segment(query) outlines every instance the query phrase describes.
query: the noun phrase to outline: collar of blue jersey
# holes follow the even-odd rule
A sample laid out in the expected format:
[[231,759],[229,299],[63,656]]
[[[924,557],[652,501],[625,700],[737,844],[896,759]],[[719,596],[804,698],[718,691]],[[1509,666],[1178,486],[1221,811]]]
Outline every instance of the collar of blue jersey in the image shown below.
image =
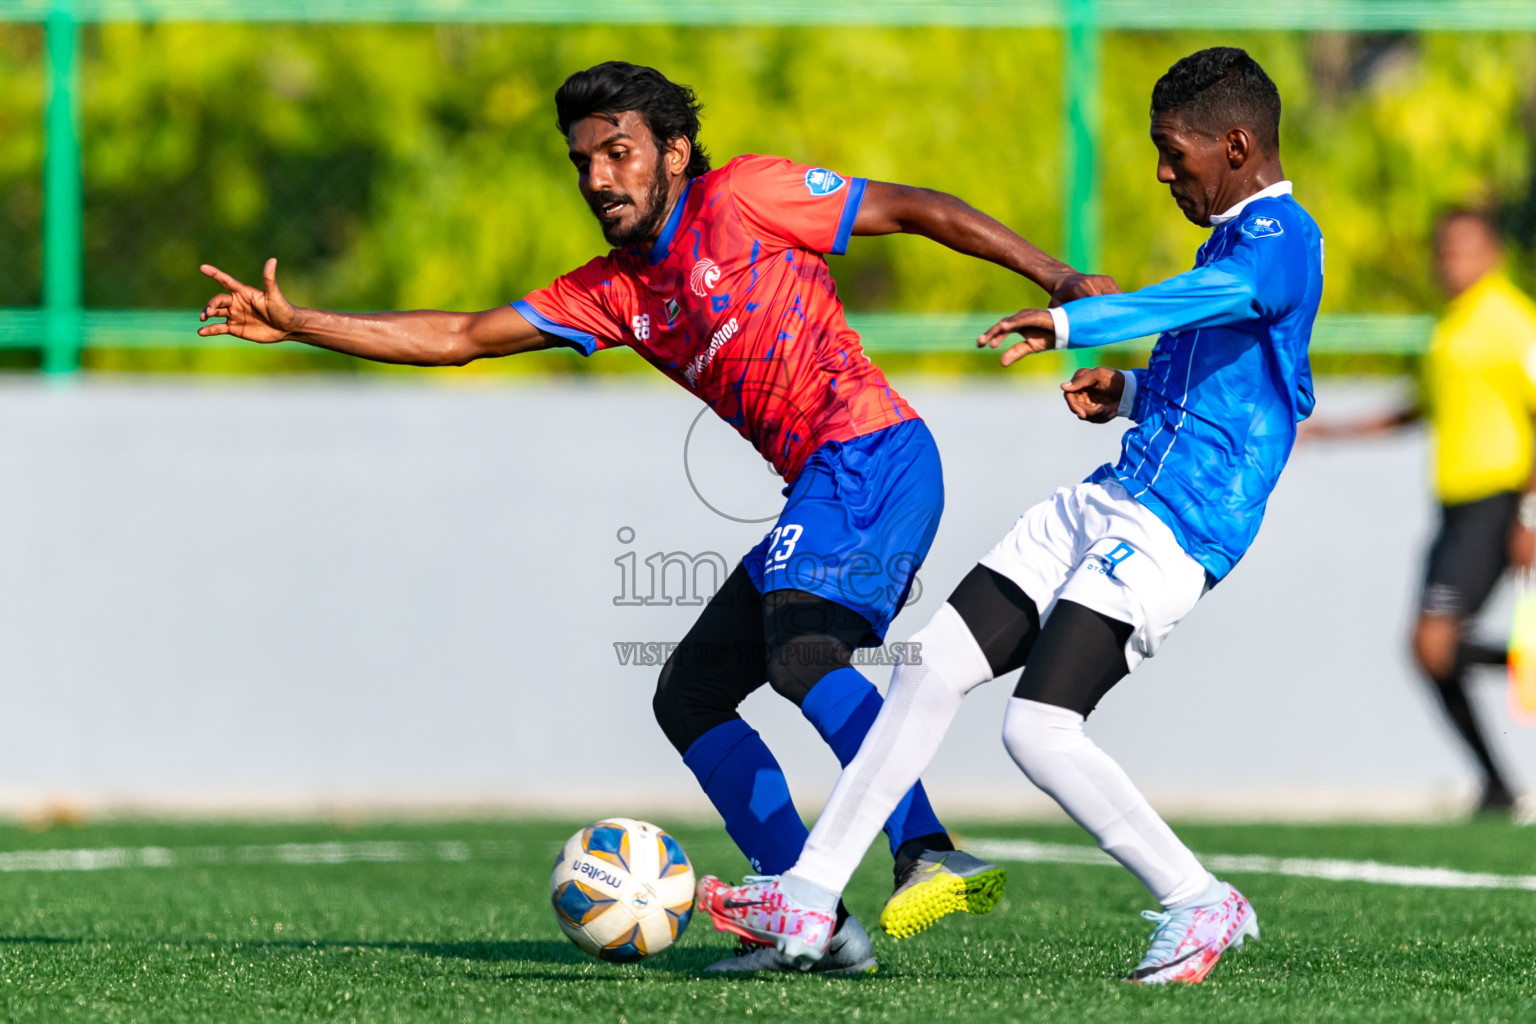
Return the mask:
[[690,178],[675,204],[664,227],[649,252],[648,257],[649,265],[656,266],[668,255],[675,234],[680,222],[685,204],[694,180]]
[[1249,196],[1222,213],[1210,216],[1210,227],[1215,228],[1227,223],[1237,218],[1248,204],[1260,199],[1292,194],[1292,183],[1288,180],[1282,180]]

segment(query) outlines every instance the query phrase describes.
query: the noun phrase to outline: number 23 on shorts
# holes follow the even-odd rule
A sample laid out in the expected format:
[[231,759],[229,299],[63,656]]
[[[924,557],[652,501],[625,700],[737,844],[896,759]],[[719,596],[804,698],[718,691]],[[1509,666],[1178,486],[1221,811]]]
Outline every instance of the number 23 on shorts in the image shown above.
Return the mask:
[[770,532],[765,558],[769,561],[786,561],[792,556],[796,545],[803,533],[803,526],[796,524],[786,524],[776,527]]

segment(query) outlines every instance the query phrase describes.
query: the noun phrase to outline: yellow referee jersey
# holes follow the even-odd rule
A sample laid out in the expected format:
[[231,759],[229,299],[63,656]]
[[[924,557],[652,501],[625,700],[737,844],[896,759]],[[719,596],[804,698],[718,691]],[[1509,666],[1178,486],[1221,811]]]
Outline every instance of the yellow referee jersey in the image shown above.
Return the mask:
[[1423,401],[1436,438],[1436,487],[1441,500],[1448,505],[1476,500],[1501,492],[1524,489],[1532,476],[1533,442],[1532,412],[1536,404],[1536,305],[1499,270],[1489,273],[1450,302],[1435,331],[1424,362]]

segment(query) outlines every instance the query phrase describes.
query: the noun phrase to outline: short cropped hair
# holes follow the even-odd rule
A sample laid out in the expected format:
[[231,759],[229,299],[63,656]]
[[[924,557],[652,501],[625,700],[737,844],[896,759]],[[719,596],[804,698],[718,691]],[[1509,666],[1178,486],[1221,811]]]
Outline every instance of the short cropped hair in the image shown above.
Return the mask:
[[1157,82],[1152,92],[1151,115],[1178,112],[1190,128],[1210,136],[1219,136],[1235,126],[1251,127],[1260,146],[1272,153],[1278,152],[1281,102],[1277,88],[1258,63],[1242,49],[1233,47],[1212,47],[1189,55],[1176,62]]
[[698,141],[701,106],[689,86],[672,82],[656,69],[619,61],[608,61],[573,74],[556,90],[557,126],[562,136],[567,136],[571,125],[585,118],[597,115],[613,122],[624,111],[635,111],[643,118],[660,150],[677,137],[687,138],[691,146],[691,157],[685,173],[692,179],[710,171],[709,155]]
[[1451,223],[1464,220],[1478,224],[1483,230],[1491,243],[1497,247],[1502,245],[1501,232],[1496,214],[1489,210],[1476,207],[1453,207],[1442,211],[1436,219],[1436,233],[1437,237]]

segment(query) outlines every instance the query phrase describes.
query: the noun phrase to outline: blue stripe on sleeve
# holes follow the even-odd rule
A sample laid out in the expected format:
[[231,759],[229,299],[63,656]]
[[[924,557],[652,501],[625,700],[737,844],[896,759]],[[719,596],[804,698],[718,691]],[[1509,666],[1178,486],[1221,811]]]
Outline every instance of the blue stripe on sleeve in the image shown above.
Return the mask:
[[517,300],[510,305],[540,331],[566,339],[571,342],[573,347],[586,356],[592,355],[598,349],[595,336],[550,320],[537,311],[527,300]]
[[845,253],[849,242],[856,217],[861,206],[868,180],[864,178],[853,178],[850,182],[842,214],[830,254],[840,255]]

